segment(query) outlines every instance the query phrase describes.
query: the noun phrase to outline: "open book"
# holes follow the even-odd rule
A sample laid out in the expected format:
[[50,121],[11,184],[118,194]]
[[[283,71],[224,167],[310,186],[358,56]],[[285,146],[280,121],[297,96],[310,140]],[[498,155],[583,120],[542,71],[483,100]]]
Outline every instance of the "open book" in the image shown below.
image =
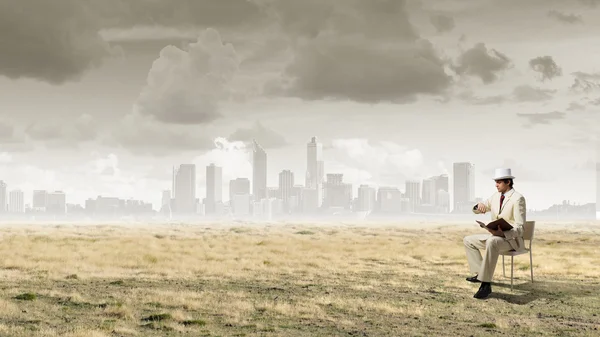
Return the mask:
[[497,230],[499,225],[503,232],[504,231],[508,231],[514,228],[508,222],[502,218],[499,219],[494,221],[493,221],[486,225],[486,224],[480,221],[476,220],[476,221],[480,226],[480,227],[484,228],[486,227],[493,230]]

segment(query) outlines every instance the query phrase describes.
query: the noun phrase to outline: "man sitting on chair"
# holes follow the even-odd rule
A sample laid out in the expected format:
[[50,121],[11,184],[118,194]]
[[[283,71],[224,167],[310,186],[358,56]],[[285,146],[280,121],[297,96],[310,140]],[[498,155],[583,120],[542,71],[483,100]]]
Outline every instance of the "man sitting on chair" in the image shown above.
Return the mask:
[[[491,282],[500,253],[511,251],[523,251],[525,247],[523,239],[523,226],[526,221],[526,202],[524,197],[513,189],[513,178],[510,167],[503,169],[496,169],[494,179],[496,184],[497,192],[484,202],[474,206],[472,211],[476,214],[491,212],[492,221],[502,218],[512,225],[513,229],[503,232],[500,228],[493,230],[485,228],[491,234],[477,234],[464,237],[464,243],[467,257],[471,272],[477,275],[468,277],[467,281],[476,283],[481,281],[481,285],[474,297],[480,299],[487,298],[492,291]],[[486,250],[482,259],[480,248]]]

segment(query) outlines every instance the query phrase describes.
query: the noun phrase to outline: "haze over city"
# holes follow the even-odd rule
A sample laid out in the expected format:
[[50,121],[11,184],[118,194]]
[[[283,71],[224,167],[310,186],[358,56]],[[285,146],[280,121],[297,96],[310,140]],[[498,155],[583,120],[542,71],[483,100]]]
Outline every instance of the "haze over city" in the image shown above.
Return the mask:
[[323,146],[324,174],[343,174],[343,182],[352,185],[352,198],[357,198],[359,185],[398,187],[405,194],[406,182],[447,174],[449,178],[448,204],[453,206],[453,164],[459,162],[473,163],[474,198],[488,198],[494,191],[492,176],[494,168],[510,167],[516,177],[515,188],[526,196],[528,209],[544,209],[567,200],[579,204],[594,203],[596,198],[595,148],[600,90],[600,71],[593,56],[600,53],[596,40],[600,27],[596,1],[411,1],[312,1],[292,2],[260,0],[153,2],[112,0],[103,2],[62,0],[53,2],[26,0],[0,3],[2,54],[0,61],[0,177],[9,191],[22,190],[25,205],[33,202],[33,190],[63,191],[68,204],[84,204],[98,196],[141,200],[160,210],[164,191],[173,187],[173,169],[187,163],[196,165],[196,199],[206,198],[206,167],[213,163],[222,168],[222,198],[228,202],[230,180],[252,177],[252,140],[256,140],[267,153],[267,187],[278,187],[280,171],[293,171],[295,184],[304,185],[307,171],[307,144],[315,136]]

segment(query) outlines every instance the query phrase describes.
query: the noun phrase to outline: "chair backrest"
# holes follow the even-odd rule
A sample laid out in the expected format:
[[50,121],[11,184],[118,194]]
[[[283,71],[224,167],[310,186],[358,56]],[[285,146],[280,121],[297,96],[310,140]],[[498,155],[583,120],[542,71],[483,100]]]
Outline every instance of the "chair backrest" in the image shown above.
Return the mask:
[[535,224],[535,221],[526,221],[523,227],[523,239],[532,241],[533,240]]

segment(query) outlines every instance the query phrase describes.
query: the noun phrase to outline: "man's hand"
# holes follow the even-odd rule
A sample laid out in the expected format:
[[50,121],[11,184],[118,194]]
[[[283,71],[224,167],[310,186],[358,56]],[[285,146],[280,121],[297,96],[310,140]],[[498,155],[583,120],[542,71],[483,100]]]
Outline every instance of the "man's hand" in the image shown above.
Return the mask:
[[477,210],[482,213],[486,213],[486,206],[482,203],[478,203],[477,206]]
[[499,225],[497,230],[493,230],[486,227],[486,228],[493,236],[504,237],[504,234]]

